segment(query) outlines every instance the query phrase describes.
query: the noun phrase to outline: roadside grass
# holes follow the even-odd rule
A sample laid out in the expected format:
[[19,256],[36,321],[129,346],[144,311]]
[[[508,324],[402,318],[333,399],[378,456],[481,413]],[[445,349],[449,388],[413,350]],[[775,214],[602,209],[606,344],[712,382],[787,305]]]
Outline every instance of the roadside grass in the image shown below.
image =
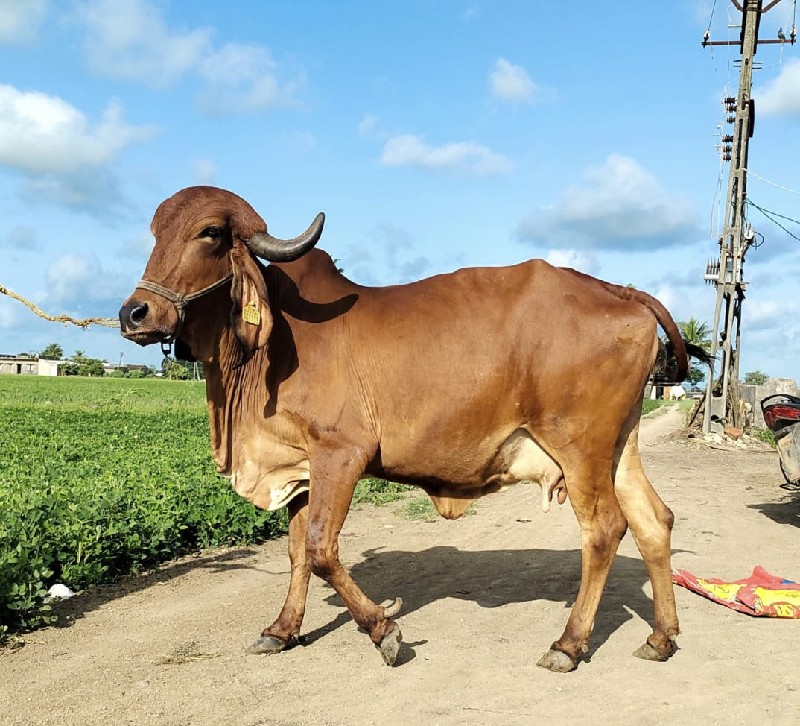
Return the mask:
[[758,429],[754,428],[750,431],[750,435],[754,438],[768,444],[774,448],[778,447],[777,446],[776,440],[773,432],[768,429]]
[[413,490],[414,488],[410,486],[375,478],[366,478],[361,480],[357,483],[352,502],[353,505],[372,504],[370,505],[380,506],[397,501],[404,498],[408,492]]

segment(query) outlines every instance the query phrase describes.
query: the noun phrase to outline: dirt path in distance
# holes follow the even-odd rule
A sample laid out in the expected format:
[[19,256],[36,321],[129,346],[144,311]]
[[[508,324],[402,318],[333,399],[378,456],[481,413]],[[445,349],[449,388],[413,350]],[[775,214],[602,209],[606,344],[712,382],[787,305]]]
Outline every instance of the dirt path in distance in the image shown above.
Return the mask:
[[[256,547],[217,551],[179,561],[150,575],[88,593],[62,605],[70,626],[49,628],[30,635],[21,650],[0,655],[0,725],[265,726],[269,725],[472,724],[592,723],[596,726],[684,724],[796,723],[800,709],[798,665],[800,622],[746,617],[677,587],[682,633],[677,654],[666,664],[643,662],[630,655],[648,636],[652,605],[645,570],[630,535],[623,540],[602,600],[588,657],[572,674],[558,675],[536,667],[536,660],[561,633],[578,584],[580,559],[578,526],[568,505],[541,512],[538,488],[519,486],[478,502],[478,514],[455,521],[412,522],[398,515],[396,506],[353,510],[341,536],[341,558],[361,586],[376,602],[402,595],[406,605],[398,620],[406,641],[395,668],[387,668],[365,634],[360,633],[331,589],[312,577],[302,646],[276,656],[249,656],[244,650],[279,611],[289,579],[284,539]],[[736,579],[749,575],[754,565],[796,580],[800,578],[800,510],[797,496],[784,492],[775,452],[716,450],[673,434],[680,422],[672,412],[644,420],[641,439],[646,471],[676,516],[673,565],[701,575]]]

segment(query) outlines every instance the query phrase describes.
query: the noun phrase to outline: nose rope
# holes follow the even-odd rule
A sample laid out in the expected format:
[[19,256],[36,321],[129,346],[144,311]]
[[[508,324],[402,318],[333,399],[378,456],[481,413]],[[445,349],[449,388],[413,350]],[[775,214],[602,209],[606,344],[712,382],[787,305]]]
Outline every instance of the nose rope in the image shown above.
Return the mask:
[[143,279],[136,284],[135,288],[143,289],[158,295],[166,299],[174,305],[178,314],[178,321],[174,333],[165,339],[162,343],[171,343],[176,339],[182,328],[184,320],[184,313],[186,305],[190,302],[209,293],[227,283],[232,279],[232,273],[225,277],[197,291],[187,294],[177,293],[159,284]]

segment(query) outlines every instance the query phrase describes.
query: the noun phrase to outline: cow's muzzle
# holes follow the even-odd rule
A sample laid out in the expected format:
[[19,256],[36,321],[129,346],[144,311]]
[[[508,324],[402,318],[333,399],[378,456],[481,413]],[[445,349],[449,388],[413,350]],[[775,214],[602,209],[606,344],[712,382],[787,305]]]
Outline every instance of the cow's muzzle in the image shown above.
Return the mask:
[[123,335],[136,331],[141,325],[148,313],[148,304],[134,300],[124,305],[119,309],[119,318],[121,329]]

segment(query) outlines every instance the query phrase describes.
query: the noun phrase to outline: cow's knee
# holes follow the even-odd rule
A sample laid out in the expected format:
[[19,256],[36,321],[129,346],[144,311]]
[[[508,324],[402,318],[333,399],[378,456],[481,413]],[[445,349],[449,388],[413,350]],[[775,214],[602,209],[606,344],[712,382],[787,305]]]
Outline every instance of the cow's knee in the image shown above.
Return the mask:
[[674,515],[671,509],[665,505],[662,505],[657,511],[657,516],[660,524],[668,531],[672,531],[674,524]]
[[627,531],[628,525],[627,519],[623,515],[621,511],[608,512],[604,517],[597,519],[591,528],[591,532],[589,536],[590,543],[593,551],[602,556],[612,547],[615,549]]
[[335,552],[331,548],[315,545],[308,545],[306,549],[306,557],[311,570],[315,575],[325,580],[329,580],[334,570],[337,560]]

